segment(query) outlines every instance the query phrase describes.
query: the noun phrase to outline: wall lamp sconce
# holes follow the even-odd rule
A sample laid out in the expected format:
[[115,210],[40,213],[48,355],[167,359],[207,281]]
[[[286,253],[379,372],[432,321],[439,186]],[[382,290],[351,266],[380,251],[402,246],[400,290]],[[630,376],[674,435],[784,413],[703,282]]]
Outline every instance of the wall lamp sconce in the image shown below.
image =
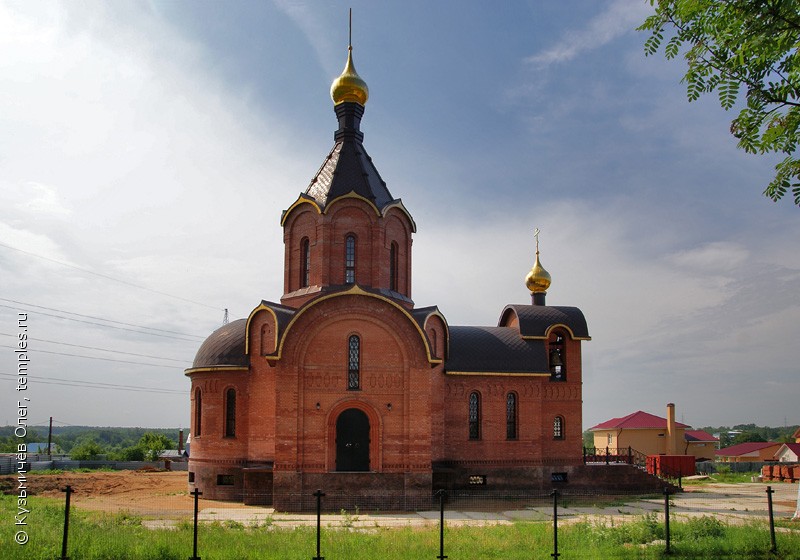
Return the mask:
[[392,405],[391,403],[387,403],[386,407],[388,411],[391,411],[392,409]]
[[321,405],[318,401],[315,406],[316,410],[320,410],[321,406]]

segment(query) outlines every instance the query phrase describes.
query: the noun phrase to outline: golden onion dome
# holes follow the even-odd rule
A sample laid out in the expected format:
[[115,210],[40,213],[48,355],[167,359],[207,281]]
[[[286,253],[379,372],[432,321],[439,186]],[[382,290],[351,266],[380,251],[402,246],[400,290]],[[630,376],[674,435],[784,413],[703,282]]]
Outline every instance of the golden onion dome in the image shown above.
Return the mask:
[[545,293],[551,284],[551,276],[540,263],[539,258],[539,252],[537,251],[534,265],[528,274],[525,279],[526,286],[530,291],[532,293]]
[[539,238],[540,230],[535,227],[534,235],[536,246],[536,254],[535,263],[525,279],[526,286],[532,294],[545,293],[551,284],[551,276],[542,266],[539,260]]
[[344,69],[341,75],[332,82],[330,93],[334,104],[338,105],[345,102],[354,102],[358,103],[362,106],[366,104],[369,94],[368,86],[364,80],[358,75],[353,65],[352,58],[352,46],[348,47],[348,58]]

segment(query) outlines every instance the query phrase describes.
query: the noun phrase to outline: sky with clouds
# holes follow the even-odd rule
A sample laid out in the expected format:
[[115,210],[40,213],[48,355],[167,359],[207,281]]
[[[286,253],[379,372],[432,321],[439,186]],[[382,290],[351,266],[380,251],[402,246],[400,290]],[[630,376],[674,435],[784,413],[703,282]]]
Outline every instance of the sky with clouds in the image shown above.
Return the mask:
[[[365,144],[393,195],[402,199],[416,221],[412,296],[418,306],[437,305],[451,324],[495,325],[505,304],[530,302],[524,279],[534,258],[533,228],[541,229],[541,261],[553,278],[547,304],[580,306],[587,318],[593,340],[584,344],[584,428],[640,409],[663,417],[667,402],[676,403],[678,419],[696,427],[750,423],[774,426],[799,423],[800,219],[789,199],[775,204],[761,195],[777,159],[744,154],[728,132],[731,118],[712,98],[687,103],[680,62],[643,56],[644,34],[634,29],[652,10],[645,0],[492,3],[458,1],[377,3],[352,1],[354,64],[371,89],[363,122]],[[15,423],[18,314],[26,312],[30,354],[30,422],[35,423],[141,426],[189,426],[188,380],[183,376],[203,338],[221,324],[225,307],[232,319],[244,317],[263,299],[278,301],[283,290],[281,214],[306,187],[330,149],[336,124],[328,89],[345,64],[348,7],[332,2],[274,0],[270,2],[154,1],[146,2],[0,3],[0,214],[0,376],[5,424]]]

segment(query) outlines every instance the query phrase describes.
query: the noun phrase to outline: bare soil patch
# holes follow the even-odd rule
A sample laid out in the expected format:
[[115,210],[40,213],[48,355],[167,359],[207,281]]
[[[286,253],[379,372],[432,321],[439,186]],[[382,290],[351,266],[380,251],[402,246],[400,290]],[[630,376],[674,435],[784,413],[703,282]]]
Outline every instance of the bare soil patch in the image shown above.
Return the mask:
[[[81,508],[104,512],[119,512],[124,511],[143,516],[176,517],[191,516],[193,512],[193,499],[188,492],[187,472],[148,471],[97,471],[93,472],[65,472],[61,474],[45,474],[27,473],[28,494],[63,499],[66,486],[72,487],[71,504]],[[18,482],[17,475],[0,476],[0,491],[4,494],[16,494]],[[237,503],[214,502],[200,499],[200,508],[212,506],[218,508],[243,506]]]

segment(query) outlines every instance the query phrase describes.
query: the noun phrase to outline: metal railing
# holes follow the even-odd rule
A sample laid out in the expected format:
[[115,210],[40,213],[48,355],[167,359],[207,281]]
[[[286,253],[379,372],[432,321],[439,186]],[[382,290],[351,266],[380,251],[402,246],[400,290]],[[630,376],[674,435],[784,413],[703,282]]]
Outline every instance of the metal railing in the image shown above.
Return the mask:
[[680,488],[682,487],[682,477],[681,473],[672,469],[669,465],[659,464],[657,468],[648,468],[648,456],[628,446],[621,448],[607,447],[603,448],[591,447],[583,447],[583,460],[584,464],[628,464],[634,466],[643,471]]

